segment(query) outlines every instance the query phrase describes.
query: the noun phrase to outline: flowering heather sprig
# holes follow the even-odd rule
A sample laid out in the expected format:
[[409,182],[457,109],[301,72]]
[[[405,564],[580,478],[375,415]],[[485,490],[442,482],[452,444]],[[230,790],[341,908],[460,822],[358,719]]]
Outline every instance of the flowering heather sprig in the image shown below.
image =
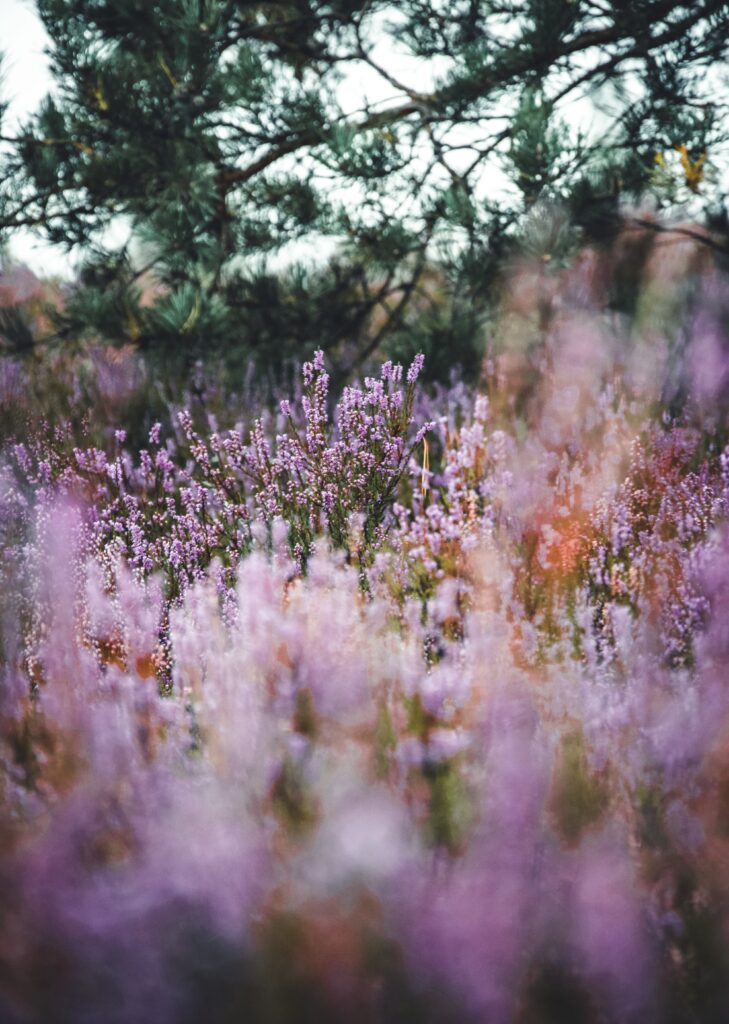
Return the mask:
[[[511,479],[508,453],[511,442],[501,429],[488,432],[489,404],[486,395],[477,395],[458,427],[447,415],[442,415],[435,425],[436,439],[442,452],[442,467],[440,473],[433,473],[411,460],[410,471],[413,478],[424,477],[427,486],[413,489],[412,507],[397,504],[395,511],[398,517],[398,545],[409,560],[421,569],[421,582],[425,583],[463,572],[465,553],[492,534],[500,506],[500,498]],[[457,408],[463,412],[460,401]]]
[[[363,387],[348,387],[330,416],[329,378],[320,351],[304,365],[300,420],[288,400],[281,403],[280,433],[262,418],[255,419],[247,439],[242,428],[204,435],[196,430],[188,410],[177,413],[183,444],[161,440],[161,425],[155,422],[136,460],[124,449],[125,431],[116,432],[116,450],[111,456],[97,448],[64,448],[64,435],[15,446],[11,452],[18,476],[40,496],[66,492],[85,502],[96,551],[111,560],[122,555],[142,578],[160,569],[166,576],[168,599],[175,600],[216,561],[221,598],[232,601],[235,569],[254,544],[254,522],[259,519],[270,533],[276,520],[287,524],[289,550],[299,571],[303,569],[318,537],[325,536],[334,547],[349,550],[357,536],[355,556],[363,568],[383,539],[388,513],[410,458],[431,425],[426,423],[413,432],[413,401],[422,359],[409,368],[407,385],[401,389],[402,368],[386,364],[379,379],[367,378]],[[353,517],[358,519],[360,530],[351,532]]]
[[705,545],[711,547],[713,530],[729,516],[729,479],[724,469],[729,461],[726,451],[717,459],[699,459],[702,439],[698,430],[675,427],[665,433],[656,431],[644,441],[634,443],[629,471],[615,498],[599,503],[592,517],[592,541],[586,553],[587,585],[596,608],[595,619],[607,658],[615,648],[609,607],[623,604],[655,625],[665,657],[677,666],[689,662],[693,655],[693,640],[706,620],[709,605],[700,585],[701,562],[706,560]]
[[335,548],[349,550],[353,538],[351,528],[352,516],[361,517],[361,543],[355,555],[364,565],[382,539],[388,512],[412,454],[432,424],[426,422],[412,435],[413,401],[420,364],[415,361],[408,372],[408,383],[404,389],[398,387],[403,368],[385,364],[379,378],[366,378],[363,387],[346,387],[331,416],[329,410],[329,376],[324,366],[323,353],[317,352],[313,361],[304,363],[300,420],[286,399],[280,405],[284,428],[271,439],[260,419],[253,424],[248,445],[240,431],[232,431],[222,438],[213,435],[206,441],[193,431],[189,417],[181,418],[198,476],[216,491],[225,490],[231,480],[248,486],[253,513],[269,525],[278,518],[289,526],[289,549],[301,569],[312,551],[318,536],[325,535]]

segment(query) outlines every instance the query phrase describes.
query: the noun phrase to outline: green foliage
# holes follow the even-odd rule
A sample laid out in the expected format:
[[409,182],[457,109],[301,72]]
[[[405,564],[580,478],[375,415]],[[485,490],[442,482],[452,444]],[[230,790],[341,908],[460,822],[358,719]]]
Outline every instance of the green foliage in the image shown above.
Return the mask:
[[426,826],[426,834],[429,841],[435,846],[456,854],[462,849],[473,815],[468,792],[457,764],[453,760],[440,763],[426,763],[423,770],[429,789],[429,814]]
[[577,843],[585,829],[599,821],[608,806],[609,796],[605,780],[591,770],[587,760],[585,739],[581,732],[575,731],[566,734],[562,741],[561,756],[554,781],[552,808],[556,828],[560,836],[569,844]]
[[[270,367],[319,344],[346,375],[383,344],[400,353],[411,331],[431,353],[447,352],[475,373],[483,348],[483,326],[504,248],[529,234],[529,212],[558,202],[586,238],[606,238],[619,224],[620,197],[650,193],[665,206],[687,197],[720,209],[723,200],[712,167],[726,136],[725,100],[716,75],[729,41],[729,8],[719,0],[586,3],[555,0],[402,0],[302,0],[273,4],[225,0],[37,0],[38,11],[51,36],[51,67],[58,88],[8,141],[0,163],[0,243],[22,227],[87,256],[77,288],[56,320],[60,338],[91,336],[134,345],[184,366],[212,354],[238,366],[250,356]],[[578,131],[569,104],[594,111],[593,124]],[[123,223],[130,233],[126,244],[110,243],[109,226]],[[680,153],[670,181],[656,157]],[[414,59],[400,77],[390,46]],[[306,248],[293,260],[292,241]],[[427,293],[437,277],[437,302]]]
[[549,193],[553,184],[564,185],[568,180],[570,149],[569,132],[565,125],[554,119],[551,107],[533,88],[527,88],[520,99],[519,105],[512,120],[511,144],[508,156],[519,187],[527,204]]

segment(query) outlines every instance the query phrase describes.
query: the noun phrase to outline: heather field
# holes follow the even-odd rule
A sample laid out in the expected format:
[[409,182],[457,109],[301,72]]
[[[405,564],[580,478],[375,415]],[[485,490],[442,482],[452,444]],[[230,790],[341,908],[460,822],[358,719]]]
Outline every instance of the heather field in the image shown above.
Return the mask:
[[[288,396],[260,402],[252,392],[225,400],[204,380],[176,404],[156,399],[160,422],[133,415],[135,395],[152,386],[137,362],[88,352],[50,370],[5,358],[2,369],[3,444],[0,477],[2,680],[0,691],[0,1019],[4,1022],[368,1022],[554,1022],[719,1022],[729,1019],[729,365],[726,279],[716,270],[693,278],[692,293],[678,296],[672,247],[633,318],[610,314],[592,301],[589,254],[551,286],[549,322],[533,328],[547,278],[523,269],[513,277],[497,333],[510,342],[486,361],[478,384],[421,385],[422,361],[379,364],[360,381],[335,392],[322,352],[311,352]],[[94,394],[90,417],[73,419],[73,404]]]
[[0,0],[0,1024],[729,1024],[729,0]]

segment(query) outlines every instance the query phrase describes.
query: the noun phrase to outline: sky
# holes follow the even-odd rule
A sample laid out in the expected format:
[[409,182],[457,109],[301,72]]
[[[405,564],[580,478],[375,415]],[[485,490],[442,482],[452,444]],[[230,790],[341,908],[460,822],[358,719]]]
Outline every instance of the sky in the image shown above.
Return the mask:
[[[3,98],[11,103],[3,128],[11,135],[22,119],[33,111],[51,88],[52,81],[48,68],[48,60],[43,51],[48,39],[43,26],[36,14],[33,0],[0,0],[0,48],[4,53],[2,85],[1,89]],[[38,241],[28,232],[17,232],[11,244],[11,253],[17,259],[28,264],[37,274],[72,276],[73,270],[68,256],[53,247]]]
[[48,69],[48,61],[43,52],[48,39],[43,26],[35,12],[35,6],[32,0],[0,0],[0,47],[6,55],[6,63],[4,69],[4,93],[11,101],[10,126],[14,127],[18,119],[31,112],[47,92],[51,84],[51,78]]

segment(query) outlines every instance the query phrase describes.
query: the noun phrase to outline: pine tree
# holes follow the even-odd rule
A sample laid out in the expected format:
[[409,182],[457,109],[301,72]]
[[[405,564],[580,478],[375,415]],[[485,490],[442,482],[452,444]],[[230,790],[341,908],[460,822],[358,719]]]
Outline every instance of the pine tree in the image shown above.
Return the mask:
[[[561,233],[567,248],[579,237],[604,237],[618,228],[621,197],[653,190],[665,197],[669,163],[676,182],[715,204],[722,198],[706,184],[725,140],[719,71],[729,40],[729,3],[718,0],[352,0],[36,0],[49,35],[56,91],[7,143],[0,170],[0,238],[28,226],[49,241],[86,253],[80,279],[58,322],[59,336],[95,335],[188,359],[219,352],[279,362],[316,342],[351,369],[383,344],[403,348],[411,335],[467,361],[474,353],[499,260],[549,203],[568,210],[575,230]],[[387,86],[391,100],[352,109],[345,76],[363,69]],[[595,130],[578,130],[569,107],[578,98],[600,112]],[[297,240],[328,258],[280,267]],[[387,46],[413,58],[411,73],[393,74]],[[115,222],[127,227],[128,242],[113,246],[104,232]]]

